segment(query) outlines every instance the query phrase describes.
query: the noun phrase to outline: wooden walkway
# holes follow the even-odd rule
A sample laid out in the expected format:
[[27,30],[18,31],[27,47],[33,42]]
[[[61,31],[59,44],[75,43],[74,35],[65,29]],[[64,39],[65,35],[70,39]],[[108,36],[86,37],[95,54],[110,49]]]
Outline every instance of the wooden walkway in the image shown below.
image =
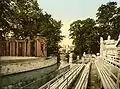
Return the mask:
[[109,70],[106,66],[106,63],[102,60],[98,60],[94,62],[96,63],[95,64],[99,73],[102,83],[102,84],[104,88],[105,89],[119,89],[117,86],[117,85],[114,80],[113,80],[111,76],[112,76],[116,79],[117,79],[115,75],[111,72]]
[[52,80],[41,87],[38,89],[61,89],[69,86],[73,79],[77,76],[84,66],[84,64],[77,64],[79,65],[75,65],[68,71],[66,71],[66,72],[59,75],[55,78],[53,79]]
[[[99,59],[96,59],[92,60],[86,64],[74,64],[74,67],[73,64],[71,68],[68,72],[67,70],[66,72],[61,74],[47,83],[38,89],[119,89],[120,89],[120,74],[119,72],[120,68],[107,60]],[[116,74],[112,72],[115,68],[117,72]],[[75,86],[73,87],[71,88],[71,86]],[[118,62],[117,65],[119,64]],[[112,69],[111,71],[111,67]]]

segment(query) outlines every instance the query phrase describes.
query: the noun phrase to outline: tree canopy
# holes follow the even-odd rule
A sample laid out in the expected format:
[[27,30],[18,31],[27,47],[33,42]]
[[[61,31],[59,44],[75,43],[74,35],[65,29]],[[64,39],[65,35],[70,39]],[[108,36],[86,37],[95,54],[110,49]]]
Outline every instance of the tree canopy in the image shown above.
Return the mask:
[[43,11],[39,6],[37,2],[37,0],[1,0],[0,3],[0,27],[2,30],[2,34],[5,38],[6,37],[8,33],[12,32],[15,39],[24,39],[29,36],[32,39],[38,35],[39,33],[39,35],[47,38],[47,43],[48,55],[53,54],[58,55],[59,51],[59,47],[58,43],[62,40],[63,36],[59,33],[61,33],[62,22],[60,21],[55,20],[51,15],[46,12]]
[[104,39],[106,39],[108,35],[112,35],[110,36],[114,39],[117,39],[119,34],[120,34],[120,27],[119,29],[120,25],[120,7],[117,7],[117,2],[108,2],[108,3],[104,5],[103,3],[98,9],[98,12],[96,14],[97,20],[96,21],[98,25],[99,23],[99,32],[102,37],[104,37]]
[[96,46],[94,45],[97,39],[97,32],[95,28],[95,24],[96,24],[94,19],[88,18],[85,20],[78,20],[74,22],[70,25],[70,30],[69,28],[71,38],[73,39],[73,44],[75,45],[75,49],[74,50],[75,54],[79,55],[81,57],[84,51],[85,52],[90,53],[94,53],[96,52],[96,48],[95,50],[91,49]]
[[112,35],[110,36],[114,39],[118,39],[118,35],[120,34],[120,7],[117,7],[117,3],[115,2],[108,2],[107,4],[103,4],[99,7],[97,12],[96,14],[97,20],[92,19],[90,18],[84,19],[86,20],[80,20],[74,21],[74,22],[70,24],[70,30],[69,28],[70,34],[69,34],[71,38],[72,40],[73,38],[73,43],[75,46],[74,51],[73,51],[75,55],[79,55],[81,57],[83,54],[83,52],[89,53],[93,54],[91,53],[97,54],[95,53],[99,52],[99,50],[100,46],[99,41],[101,35],[104,39],[106,39],[108,35]]

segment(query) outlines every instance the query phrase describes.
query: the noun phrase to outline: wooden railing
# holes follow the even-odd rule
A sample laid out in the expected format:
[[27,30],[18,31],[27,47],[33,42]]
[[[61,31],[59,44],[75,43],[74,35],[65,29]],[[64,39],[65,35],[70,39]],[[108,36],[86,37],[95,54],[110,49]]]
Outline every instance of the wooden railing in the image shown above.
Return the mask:
[[55,87],[54,89],[65,89],[69,88],[69,87],[72,82],[80,72],[82,69],[84,65],[81,65],[78,67],[73,71],[60,83],[56,86]]
[[[119,89],[119,86],[117,85],[114,80],[116,80],[117,82],[118,80],[116,79],[118,79],[108,68],[106,61],[105,61],[101,59],[100,60],[96,60],[95,63],[96,66],[100,76],[102,84],[104,88],[105,89]],[[113,77],[114,79],[113,81]],[[109,63],[109,65],[110,65],[110,64]]]
[[120,58],[115,57],[111,58],[107,59],[107,58],[103,60],[105,60],[110,63],[113,64],[113,65],[118,67],[119,69],[120,67]]
[[89,79],[89,75],[91,63],[90,61],[86,66],[82,73],[82,74],[75,88],[76,89],[87,89],[88,79]]
[[47,83],[38,89],[62,89],[69,86],[69,85],[73,80],[79,73],[82,69],[84,65],[82,64],[83,65],[80,65],[76,66],[78,65],[73,66],[70,70],[63,73],[58,76]]
[[[68,65],[64,67],[60,69],[59,69],[52,73],[52,72],[44,76],[43,76],[40,78],[22,87],[19,89],[23,89],[30,88],[31,85],[33,85],[36,89],[37,85],[36,87],[37,82],[41,81],[43,79],[44,80],[46,76],[55,76],[59,74],[60,73],[64,73],[65,71],[69,71],[70,69],[70,65]],[[45,89],[44,87],[43,89]]]

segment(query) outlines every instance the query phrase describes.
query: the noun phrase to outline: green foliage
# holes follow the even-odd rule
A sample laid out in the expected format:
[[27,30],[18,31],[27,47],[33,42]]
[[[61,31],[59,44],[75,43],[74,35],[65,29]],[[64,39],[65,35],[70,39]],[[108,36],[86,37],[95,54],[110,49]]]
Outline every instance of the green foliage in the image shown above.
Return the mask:
[[104,5],[103,3],[98,9],[98,12],[96,14],[97,19],[96,21],[92,19],[88,18],[85,20],[80,20],[74,21],[70,26],[70,30],[69,28],[70,34],[71,39],[73,39],[73,43],[75,46],[74,51],[74,55],[79,55],[81,57],[83,54],[83,52],[90,53],[95,53],[99,52],[99,48],[100,46],[99,42],[100,36],[104,37],[104,39],[106,39],[108,35],[112,35],[110,36],[114,39],[118,39],[118,35],[120,34],[120,7],[117,7],[117,3],[115,2],[108,2],[108,3]]
[[95,23],[96,24],[94,20],[89,18],[85,20],[78,20],[74,22],[70,25],[70,30],[69,28],[71,38],[73,38],[73,43],[75,46],[74,52],[75,54],[80,56],[81,57],[84,51],[88,53],[94,53],[93,49],[92,51],[92,46],[94,45],[95,41],[95,39],[97,35],[95,27]]
[[14,38],[19,39],[21,37],[23,39],[24,39],[29,36],[32,40],[33,39],[38,35],[36,34],[40,34],[40,36],[43,36],[47,38],[47,43],[48,55],[53,54],[58,55],[59,51],[59,47],[58,43],[62,40],[63,36],[60,35],[61,31],[60,29],[62,26],[62,25],[61,21],[57,21],[51,17],[51,15],[47,13],[44,13],[38,6],[37,0],[1,0],[0,3],[0,18],[1,22],[0,23],[0,28],[2,28],[2,33],[6,38],[7,33],[12,32],[13,32],[14,36]]
[[99,25],[99,31],[100,35],[104,37],[104,39],[106,39],[108,35],[112,35],[110,36],[114,39],[117,39],[119,34],[120,34],[120,27],[119,29],[120,23],[120,7],[117,7],[117,3],[115,2],[108,2],[107,4],[103,5],[102,5],[98,8],[98,12],[96,13],[97,17],[97,22]]

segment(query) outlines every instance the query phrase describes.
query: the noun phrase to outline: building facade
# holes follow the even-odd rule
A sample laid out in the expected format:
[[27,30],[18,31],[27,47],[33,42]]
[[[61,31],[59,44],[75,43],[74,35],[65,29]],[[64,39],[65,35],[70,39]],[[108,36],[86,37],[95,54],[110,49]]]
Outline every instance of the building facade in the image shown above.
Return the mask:
[[37,37],[36,39],[32,40],[31,41],[29,37],[23,40],[17,40],[13,39],[7,40],[1,40],[0,43],[0,56],[33,56],[40,57],[47,56],[46,43],[46,39],[43,37]]

